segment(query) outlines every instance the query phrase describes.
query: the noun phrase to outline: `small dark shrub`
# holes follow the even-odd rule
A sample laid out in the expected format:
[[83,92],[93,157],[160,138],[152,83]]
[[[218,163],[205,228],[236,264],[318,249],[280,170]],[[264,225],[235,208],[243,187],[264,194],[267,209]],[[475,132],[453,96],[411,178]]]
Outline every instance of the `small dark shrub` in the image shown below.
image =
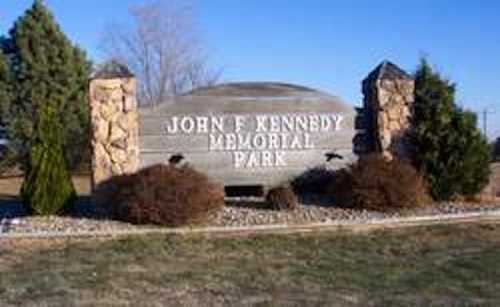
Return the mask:
[[333,180],[335,176],[335,171],[325,168],[327,167],[318,166],[320,167],[315,167],[308,170],[297,177],[291,182],[294,191],[299,194],[309,193],[316,194],[322,194],[326,193],[326,188]]
[[295,210],[298,206],[298,200],[295,194],[291,188],[287,187],[278,187],[270,190],[266,197],[266,202],[270,209],[277,210]]
[[418,207],[428,200],[424,181],[410,163],[399,160],[395,160],[389,161],[378,155],[371,155],[363,157],[357,162],[345,169],[338,171],[334,180],[328,188],[329,192],[335,197],[340,206],[352,208],[382,211],[388,211],[409,208]]
[[102,185],[107,188],[108,192],[104,193],[106,201],[111,208],[110,212],[115,218],[137,224],[155,224],[169,226],[180,226],[202,222],[214,212],[224,206],[224,193],[222,187],[210,181],[207,176],[187,166],[179,167],[168,165],[156,165],[142,170],[135,174],[116,177]]

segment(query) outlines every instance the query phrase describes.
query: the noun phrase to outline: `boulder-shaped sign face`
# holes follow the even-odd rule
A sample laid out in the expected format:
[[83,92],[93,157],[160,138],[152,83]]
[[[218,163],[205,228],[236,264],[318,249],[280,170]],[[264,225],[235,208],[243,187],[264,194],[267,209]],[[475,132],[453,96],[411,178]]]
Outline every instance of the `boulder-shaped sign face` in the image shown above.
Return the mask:
[[195,91],[156,108],[142,110],[139,117],[140,153],[141,168],[158,163],[173,163],[182,161],[205,173],[226,186],[262,186],[269,187],[287,182],[311,168],[322,166],[337,168],[344,166],[354,160],[353,147],[355,110],[336,97],[303,87],[276,83],[239,83],[218,86]]

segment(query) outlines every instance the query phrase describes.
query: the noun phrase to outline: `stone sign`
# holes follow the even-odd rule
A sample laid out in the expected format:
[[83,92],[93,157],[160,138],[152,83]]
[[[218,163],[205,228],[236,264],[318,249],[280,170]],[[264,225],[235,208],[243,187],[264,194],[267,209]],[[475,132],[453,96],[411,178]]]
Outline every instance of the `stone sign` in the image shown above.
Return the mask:
[[335,97],[305,88],[286,84],[264,83],[240,83],[219,86],[194,92],[189,95],[176,98],[173,102],[157,108],[141,110],[139,116],[139,128],[140,168],[158,163],[179,162],[188,163],[226,186],[256,185],[265,187],[283,183],[313,167],[322,165],[336,169],[354,160],[352,141],[355,134],[354,127],[355,111]]
[[336,97],[304,87],[289,84],[256,82],[227,84],[197,90],[187,95],[177,97],[154,108],[139,109],[136,104],[136,81],[126,67],[112,61],[94,75],[90,83],[91,135],[93,152],[92,163],[92,176],[94,189],[111,177],[134,172],[141,168],[160,163],[187,163],[226,186],[254,186],[269,187],[287,182],[311,168],[323,166],[333,169],[343,167],[356,159],[356,155],[378,152],[388,157],[406,158],[408,154],[407,133],[409,128],[413,105],[414,82],[411,76],[392,63],[384,61],[363,82],[364,106],[355,110]]

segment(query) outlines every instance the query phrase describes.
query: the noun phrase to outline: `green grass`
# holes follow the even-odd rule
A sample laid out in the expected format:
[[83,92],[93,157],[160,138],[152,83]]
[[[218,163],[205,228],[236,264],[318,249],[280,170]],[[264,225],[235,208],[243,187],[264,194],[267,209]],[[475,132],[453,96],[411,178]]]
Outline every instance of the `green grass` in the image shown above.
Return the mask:
[[19,248],[3,249],[0,258],[14,260],[0,262],[0,306],[39,304],[53,306],[65,306],[78,304],[92,306],[126,305],[217,306],[251,305],[266,306],[415,306],[466,306],[475,305],[500,306],[500,224],[480,223],[474,224],[436,226],[358,234],[348,233],[320,233],[304,235],[274,236],[267,235],[248,238],[221,238],[166,236],[138,237],[97,242],[90,240],[79,242],[67,241],[51,247],[35,248],[28,253]]

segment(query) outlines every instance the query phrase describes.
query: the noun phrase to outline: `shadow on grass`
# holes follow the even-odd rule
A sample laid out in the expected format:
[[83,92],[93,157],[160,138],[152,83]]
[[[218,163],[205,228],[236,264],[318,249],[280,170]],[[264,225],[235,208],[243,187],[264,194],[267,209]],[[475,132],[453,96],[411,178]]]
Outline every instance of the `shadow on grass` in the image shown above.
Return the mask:
[[[0,220],[24,217],[29,214],[23,205],[19,193],[22,183],[22,176],[18,175],[14,175],[10,176],[4,176],[0,177]],[[102,219],[103,215],[97,206],[92,201],[90,195],[90,180],[88,175],[84,174],[73,174],[73,182],[78,194],[77,200],[73,206],[62,215],[65,216],[79,218]]]
[[[104,219],[105,217],[99,207],[93,203],[90,196],[79,196],[73,206],[61,215],[65,217],[97,219]],[[25,217],[29,215],[19,196],[4,195],[0,194],[0,221],[4,219],[9,219]]]
[[0,194],[0,221],[7,218],[11,218],[22,217],[26,215],[26,211],[23,206],[21,200],[18,196]]

